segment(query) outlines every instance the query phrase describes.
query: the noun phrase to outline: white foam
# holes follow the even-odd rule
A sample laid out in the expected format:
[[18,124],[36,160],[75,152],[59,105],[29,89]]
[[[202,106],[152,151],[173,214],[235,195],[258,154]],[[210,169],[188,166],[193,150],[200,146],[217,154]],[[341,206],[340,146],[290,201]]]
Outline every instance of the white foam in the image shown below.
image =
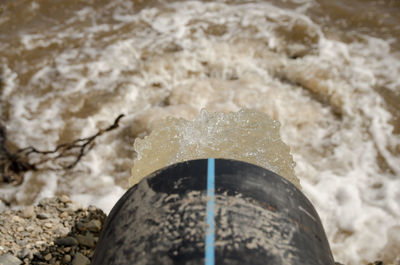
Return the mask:
[[103,194],[96,195],[84,193],[79,193],[73,194],[71,195],[71,199],[80,203],[85,206],[94,205],[101,208],[104,212],[109,213],[114,205],[118,200],[118,199],[122,197],[126,190],[120,187],[115,185],[111,185],[109,189],[104,189],[105,193]]

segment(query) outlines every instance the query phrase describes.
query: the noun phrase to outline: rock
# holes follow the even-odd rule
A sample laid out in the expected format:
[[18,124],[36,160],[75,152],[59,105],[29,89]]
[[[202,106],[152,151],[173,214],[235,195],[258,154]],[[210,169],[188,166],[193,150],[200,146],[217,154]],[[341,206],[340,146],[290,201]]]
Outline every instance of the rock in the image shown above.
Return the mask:
[[62,218],[66,218],[69,214],[67,212],[63,212],[61,213],[60,213],[59,217]]
[[59,197],[59,200],[64,203],[68,203],[72,202],[70,198],[66,195],[61,195],[63,196]]
[[26,218],[26,219],[31,218],[34,214],[34,206],[26,206],[28,207],[24,207],[21,212],[21,217]]
[[16,257],[12,255],[8,254],[4,254],[0,256],[0,264],[3,265],[18,265],[22,263],[22,261]]
[[49,254],[45,255],[44,259],[47,261],[50,261],[52,258],[52,254],[51,253],[47,253]]
[[32,225],[30,225],[26,227],[26,231],[30,232],[35,230],[35,227]]
[[90,211],[95,212],[98,208],[92,205],[89,205],[88,207],[88,211]]
[[64,250],[63,251],[68,253],[69,252],[71,251],[71,247],[66,247],[62,249]]
[[101,222],[100,221],[95,219],[96,220],[92,220],[88,223],[86,225],[87,230],[94,232],[99,232],[101,230],[102,226]]
[[84,222],[79,222],[76,224],[76,228],[80,231],[82,232],[87,230],[86,225]]
[[54,226],[50,223],[44,223],[44,225],[43,226],[47,228],[51,228]]
[[84,231],[99,232],[101,229],[102,225],[100,221],[95,219],[96,220],[92,220],[87,223],[83,222],[78,222],[76,225],[77,229],[80,231]]
[[89,234],[87,235],[76,235],[76,237],[80,245],[86,246],[92,248],[95,246],[95,240],[93,236]]
[[39,241],[35,241],[35,245],[40,247],[41,246],[46,244],[46,242],[42,240],[37,240]]
[[50,223],[46,223],[45,222],[44,227],[48,228],[52,228],[53,225]]
[[30,258],[32,257],[32,251],[29,249],[25,247],[26,248],[23,248],[20,252],[19,251],[18,258],[23,259],[27,257]]
[[21,223],[23,222],[23,219],[16,215],[12,217],[12,221],[14,222]]
[[70,246],[78,245],[79,244],[78,240],[73,237],[69,236],[67,237],[59,238],[55,240],[55,244],[57,245]]
[[77,252],[74,257],[73,262],[72,260],[72,265],[86,265],[90,264],[90,260],[85,256],[82,254],[78,252]]
[[43,211],[43,213],[39,213],[37,214],[37,218],[42,220],[50,218],[50,215],[48,213],[44,213]]
[[68,263],[71,262],[72,259],[70,255],[66,254],[68,255],[64,255],[63,260],[64,263]]

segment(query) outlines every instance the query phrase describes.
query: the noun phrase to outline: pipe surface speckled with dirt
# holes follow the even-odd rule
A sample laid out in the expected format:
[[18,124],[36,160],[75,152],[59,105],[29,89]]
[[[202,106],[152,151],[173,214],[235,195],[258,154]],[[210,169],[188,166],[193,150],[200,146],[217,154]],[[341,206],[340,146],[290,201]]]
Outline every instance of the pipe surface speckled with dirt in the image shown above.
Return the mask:
[[128,190],[113,208],[108,218],[94,254],[93,265],[108,264],[120,265],[131,264],[197,264],[264,265],[268,264],[281,265],[333,265],[334,261],[320,218],[312,205],[302,192],[291,183],[278,175],[264,168],[241,161],[222,159],[200,159],[183,162],[166,167],[151,174]]

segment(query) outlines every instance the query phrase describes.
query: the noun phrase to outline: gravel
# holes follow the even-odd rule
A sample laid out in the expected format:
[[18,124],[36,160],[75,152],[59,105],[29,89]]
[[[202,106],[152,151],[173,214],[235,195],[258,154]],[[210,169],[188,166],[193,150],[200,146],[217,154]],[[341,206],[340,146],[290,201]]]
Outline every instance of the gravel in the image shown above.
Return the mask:
[[106,215],[99,209],[93,206],[85,208],[76,203],[71,201],[67,195],[55,198],[46,198],[42,200],[35,206],[28,206],[19,210],[6,210],[0,213],[0,264],[5,265],[9,265],[30,264],[34,265],[45,264],[60,264],[86,265],[90,264],[94,249],[99,237]]

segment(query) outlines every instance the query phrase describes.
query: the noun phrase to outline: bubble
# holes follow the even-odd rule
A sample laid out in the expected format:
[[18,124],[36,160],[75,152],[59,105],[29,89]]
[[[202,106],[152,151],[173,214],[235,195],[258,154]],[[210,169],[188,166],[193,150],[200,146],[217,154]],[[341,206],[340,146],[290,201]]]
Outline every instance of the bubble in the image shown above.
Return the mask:
[[228,113],[218,112],[212,113],[203,109],[195,120],[191,121],[169,117],[163,121],[146,137],[135,141],[134,148],[137,153],[130,180],[130,186],[138,183],[142,178],[155,171],[171,164],[194,159],[209,158],[220,158],[233,159],[252,163],[270,170],[287,179],[300,189],[300,183],[294,172],[294,162],[288,146],[282,142],[279,132],[280,124],[262,112],[246,109]]

